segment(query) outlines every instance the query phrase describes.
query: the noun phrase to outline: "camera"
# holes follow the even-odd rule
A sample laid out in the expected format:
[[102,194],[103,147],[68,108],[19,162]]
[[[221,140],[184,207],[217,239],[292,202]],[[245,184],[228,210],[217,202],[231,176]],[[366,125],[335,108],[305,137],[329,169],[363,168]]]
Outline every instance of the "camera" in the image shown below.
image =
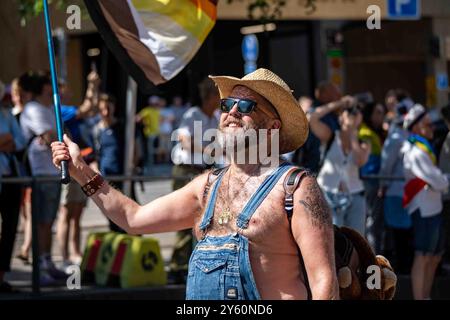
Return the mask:
[[354,115],[359,114],[357,113],[361,110],[361,106],[360,103],[357,102],[351,106],[347,109],[346,110],[350,115]]
[[352,115],[355,115],[359,113],[364,105],[369,103],[373,103],[374,101],[372,94],[369,92],[362,92],[364,93],[359,93],[352,96],[355,100],[355,103],[347,109],[348,113]]

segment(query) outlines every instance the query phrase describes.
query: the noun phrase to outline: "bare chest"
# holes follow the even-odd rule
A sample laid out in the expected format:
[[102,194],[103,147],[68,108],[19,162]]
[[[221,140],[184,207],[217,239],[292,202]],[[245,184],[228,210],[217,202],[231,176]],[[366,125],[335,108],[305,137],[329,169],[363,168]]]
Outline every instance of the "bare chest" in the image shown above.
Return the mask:
[[[228,190],[225,186],[220,186],[214,207],[213,217],[207,231],[208,235],[215,236],[220,236],[233,233],[239,233],[245,236],[254,244],[263,244],[266,240],[281,237],[285,238],[287,233],[289,233],[289,225],[284,207],[284,190],[281,183],[277,183],[267,196],[261,199],[261,194],[257,196],[261,202],[254,212],[246,207],[258,187],[256,183],[245,186],[237,185],[232,187]],[[196,235],[201,238],[201,232],[199,232],[199,226],[206,213],[204,211],[196,223]],[[237,219],[248,220],[248,226],[239,228],[237,223]]]

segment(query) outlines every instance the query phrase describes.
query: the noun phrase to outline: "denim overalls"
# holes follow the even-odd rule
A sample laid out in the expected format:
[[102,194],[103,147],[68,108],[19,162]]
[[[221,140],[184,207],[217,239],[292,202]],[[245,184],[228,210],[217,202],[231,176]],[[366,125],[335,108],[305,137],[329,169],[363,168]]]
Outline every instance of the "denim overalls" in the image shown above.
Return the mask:
[[[252,300],[261,299],[253,275],[249,258],[249,248],[248,239],[239,233],[216,237],[205,235],[197,244],[190,258],[186,292],[186,300],[202,300],[209,299],[218,300],[237,299],[241,300],[246,299]],[[293,166],[283,163],[270,175],[264,181],[252,196],[237,218],[236,222],[238,230],[246,229],[251,218],[255,211],[270,192],[284,173]],[[205,234],[213,218],[214,210],[218,189],[223,176],[222,173],[215,183],[199,229]]]

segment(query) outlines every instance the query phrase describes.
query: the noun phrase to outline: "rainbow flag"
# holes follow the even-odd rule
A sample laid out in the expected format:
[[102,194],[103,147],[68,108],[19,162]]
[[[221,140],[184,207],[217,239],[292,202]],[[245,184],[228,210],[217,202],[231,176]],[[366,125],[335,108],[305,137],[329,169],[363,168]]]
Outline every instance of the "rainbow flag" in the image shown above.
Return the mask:
[[216,22],[217,0],[85,0],[86,6],[93,21],[109,48],[127,71],[136,81],[143,92],[149,91],[153,86],[166,82],[176,76],[189,62],[197,52]]
[[436,154],[432,146],[428,140],[420,136],[415,134],[411,134],[408,139],[409,142],[416,146],[423,151],[428,154],[434,165],[437,163]]

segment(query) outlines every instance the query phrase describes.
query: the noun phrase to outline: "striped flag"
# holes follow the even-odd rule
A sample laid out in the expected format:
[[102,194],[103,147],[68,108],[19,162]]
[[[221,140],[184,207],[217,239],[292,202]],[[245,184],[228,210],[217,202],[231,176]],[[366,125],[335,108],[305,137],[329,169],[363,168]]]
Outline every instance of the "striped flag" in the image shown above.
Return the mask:
[[[403,207],[406,208],[417,194],[423,190],[427,185],[425,181],[419,178],[415,178],[410,180],[406,183],[404,187],[403,202]],[[436,154],[432,146],[428,140],[421,136],[415,134],[411,134],[408,139],[408,142],[412,144],[417,147],[424,152],[429,156],[433,164],[437,164]]]
[[109,48],[127,71],[136,81],[143,92],[149,91],[154,86],[165,82],[176,76],[189,62],[199,49],[216,22],[217,0],[84,0],[91,17]]
[[414,197],[426,187],[427,183],[423,180],[419,178],[414,178],[407,182],[404,187],[404,192],[403,196],[402,203],[403,208],[408,208],[406,207],[410,204]]

